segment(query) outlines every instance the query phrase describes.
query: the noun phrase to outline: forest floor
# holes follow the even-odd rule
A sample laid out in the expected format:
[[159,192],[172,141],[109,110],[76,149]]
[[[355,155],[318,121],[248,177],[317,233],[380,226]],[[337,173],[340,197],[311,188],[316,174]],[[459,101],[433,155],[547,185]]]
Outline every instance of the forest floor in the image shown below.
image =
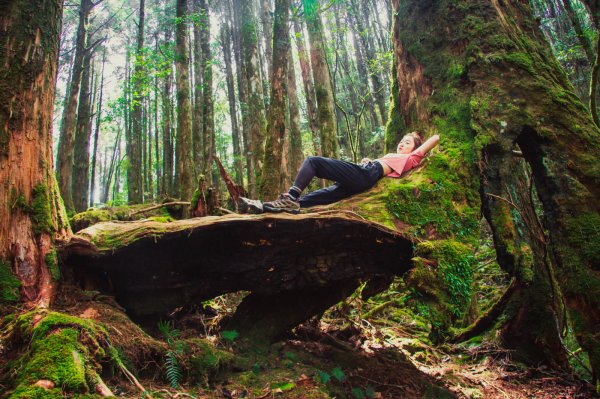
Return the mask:
[[[210,378],[203,387],[180,386],[177,390],[165,385],[163,376],[140,381],[154,398],[256,398],[357,398],[416,398],[555,399],[596,398],[592,385],[572,374],[554,371],[543,367],[531,368],[513,360],[510,352],[480,337],[465,344],[433,346],[427,339],[425,325],[404,309],[387,309],[388,313],[378,319],[364,320],[359,309],[369,307],[358,298],[353,297],[330,310],[319,320],[312,320],[297,328],[280,342],[268,348],[251,348],[231,337],[226,340],[214,338],[216,343],[234,354],[234,362],[223,372]],[[140,397],[140,391],[126,380],[116,381],[111,386],[116,395],[127,398]],[[231,304],[226,301],[211,303],[223,314],[228,314]],[[178,333],[182,336],[198,333],[193,329],[187,330],[189,323],[179,324],[183,329]],[[203,329],[210,332],[212,327],[203,319]],[[397,316],[390,317],[390,311]]]

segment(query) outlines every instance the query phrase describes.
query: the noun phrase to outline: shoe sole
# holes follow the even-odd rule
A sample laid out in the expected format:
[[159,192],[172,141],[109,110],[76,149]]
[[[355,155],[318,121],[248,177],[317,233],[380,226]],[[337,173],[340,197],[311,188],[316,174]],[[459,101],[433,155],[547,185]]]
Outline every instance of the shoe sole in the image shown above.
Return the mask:
[[263,206],[263,210],[266,212],[275,213],[283,213],[298,214],[300,213],[300,209],[288,209],[276,208],[272,208],[267,206]]

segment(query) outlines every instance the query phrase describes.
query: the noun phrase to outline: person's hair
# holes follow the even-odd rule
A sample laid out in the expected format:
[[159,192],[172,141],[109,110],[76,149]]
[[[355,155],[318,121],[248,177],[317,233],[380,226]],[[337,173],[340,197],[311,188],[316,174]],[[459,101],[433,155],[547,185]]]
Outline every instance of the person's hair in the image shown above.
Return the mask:
[[407,134],[404,136],[409,136],[413,138],[415,146],[414,145],[414,149],[415,149],[419,148],[422,144],[423,142],[423,138],[419,132],[418,131],[414,131],[412,132]]

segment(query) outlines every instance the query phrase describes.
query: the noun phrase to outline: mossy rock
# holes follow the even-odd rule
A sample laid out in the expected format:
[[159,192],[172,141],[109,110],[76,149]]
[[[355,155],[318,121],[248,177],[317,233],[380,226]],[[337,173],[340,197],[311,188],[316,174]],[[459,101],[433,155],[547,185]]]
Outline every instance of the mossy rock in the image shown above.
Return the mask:
[[187,371],[188,382],[195,384],[200,383],[206,385],[221,372],[226,370],[233,363],[234,355],[228,351],[216,348],[213,343],[207,340],[198,338],[191,338],[181,341],[183,345],[183,366]]

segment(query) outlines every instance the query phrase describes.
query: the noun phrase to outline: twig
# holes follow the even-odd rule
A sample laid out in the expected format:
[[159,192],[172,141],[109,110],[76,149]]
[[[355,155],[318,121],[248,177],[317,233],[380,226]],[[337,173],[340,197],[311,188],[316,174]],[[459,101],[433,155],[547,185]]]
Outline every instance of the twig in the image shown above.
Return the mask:
[[234,212],[228,209],[222,207],[218,207],[220,208],[216,208],[220,211],[227,214],[236,214],[236,212]]
[[189,207],[190,203],[191,202],[181,201],[173,201],[175,202],[171,202],[160,204],[146,208],[130,213],[128,216],[132,216],[140,213],[144,213],[153,210],[158,209],[162,207],[169,206],[184,205],[182,206],[188,205]]

